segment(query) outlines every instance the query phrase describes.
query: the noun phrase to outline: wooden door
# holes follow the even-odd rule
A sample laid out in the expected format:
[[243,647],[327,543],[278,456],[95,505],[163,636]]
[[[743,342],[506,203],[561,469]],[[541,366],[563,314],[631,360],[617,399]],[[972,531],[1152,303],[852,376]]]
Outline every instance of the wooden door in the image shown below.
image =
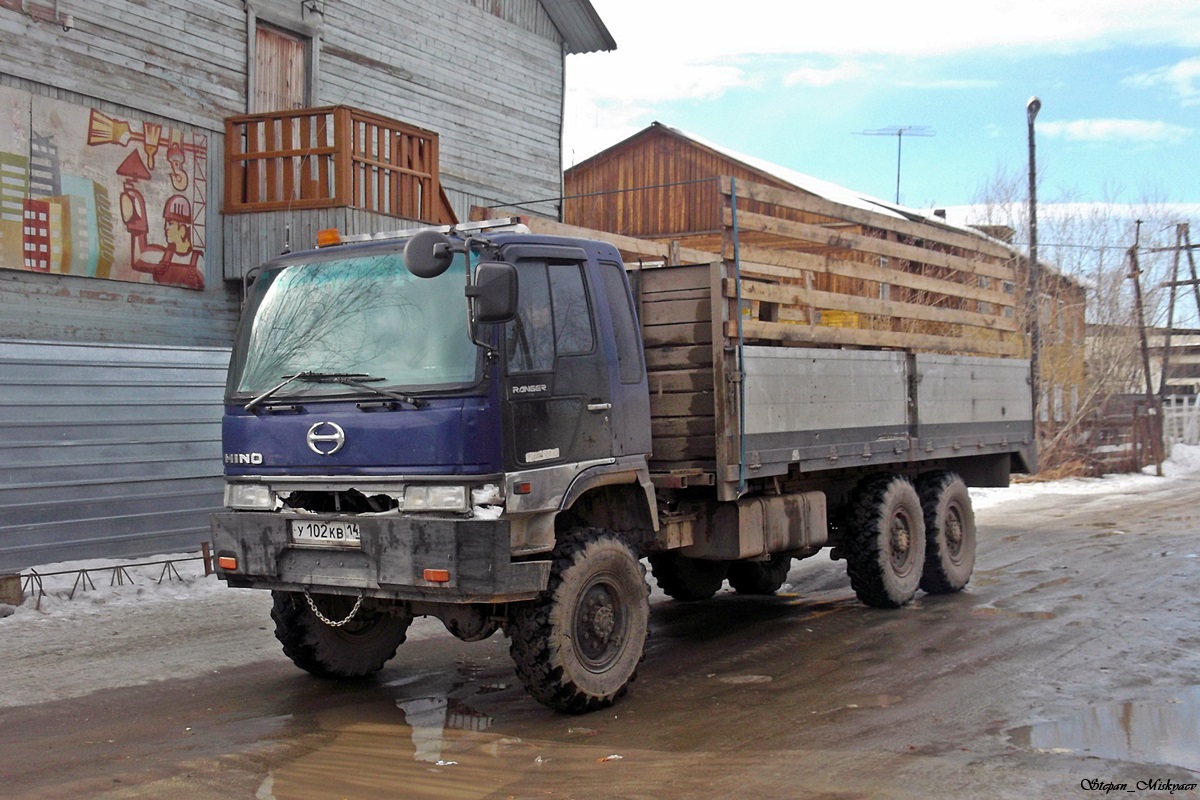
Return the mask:
[[254,82],[251,113],[261,113],[299,109],[309,106],[307,55],[309,42],[306,37],[260,23],[256,28]]

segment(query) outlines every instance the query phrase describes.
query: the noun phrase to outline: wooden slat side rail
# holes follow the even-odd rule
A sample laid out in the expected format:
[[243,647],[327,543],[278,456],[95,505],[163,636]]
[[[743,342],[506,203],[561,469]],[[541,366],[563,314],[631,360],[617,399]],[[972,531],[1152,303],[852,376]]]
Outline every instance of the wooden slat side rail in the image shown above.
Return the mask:
[[[807,289],[802,286],[770,284],[743,279],[741,290],[742,300],[755,300],[789,306],[803,306],[846,311],[854,313],[966,326],[996,331],[1016,332],[1020,327],[1015,319],[915,303],[885,300]],[[726,281],[725,296],[730,298],[737,297],[737,288],[732,281]]]
[[[735,199],[730,181],[725,181],[722,219],[726,230],[722,248],[726,280],[718,289],[729,304],[730,320],[742,319],[742,338],[775,343],[907,349],[1003,356],[1019,355],[1026,349],[1017,307],[1015,256],[982,235],[952,234],[935,224],[924,225],[773,188],[739,182]],[[731,321],[721,334],[736,339],[738,328]],[[824,218],[797,219],[796,208],[807,214],[821,212]]]
[[[739,249],[741,258],[741,270],[743,274],[777,279],[796,278],[804,271],[903,287],[917,291],[953,296],[994,304],[1002,308],[1015,307],[1016,301],[1014,293],[979,288],[923,275],[882,268],[871,264],[823,256],[742,245]],[[727,259],[732,259],[732,248],[723,255]]]
[[[842,250],[906,260],[930,266],[1009,281],[1014,279],[1014,270],[1005,264],[989,260],[973,260],[941,251],[853,233],[838,229],[789,221],[758,214],[739,212],[737,221],[740,233],[752,231],[783,237],[790,241],[810,242],[835,250]],[[732,225],[732,211],[726,208],[725,225]]]
[[[997,341],[925,334],[842,328],[820,325],[801,325],[747,320],[742,323],[744,339],[812,345],[835,345],[951,352],[966,354],[1007,356],[1021,355],[1022,345],[1017,341]],[[726,336],[736,341],[738,334],[738,323],[731,321],[726,324]]]
[[652,470],[663,471],[701,467],[711,468],[715,454],[714,380],[712,362],[712,299],[709,283],[710,266],[695,266],[633,270],[646,355],[649,390],[651,394]]
[[328,107],[238,116],[226,119],[226,180],[225,213],[250,213],[281,210],[348,207],[394,217],[446,225],[456,221],[439,181],[437,134],[398,121],[345,106]]
[[[843,205],[814,195],[771,187],[740,180],[736,184],[739,198],[821,215],[869,227],[891,230],[896,233],[946,245],[976,251],[995,258],[1004,259],[1011,256],[1010,249],[1000,243],[967,233],[940,227],[934,224],[909,221],[885,214]],[[730,178],[721,179],[721,193],[727,197],[731,192]]]

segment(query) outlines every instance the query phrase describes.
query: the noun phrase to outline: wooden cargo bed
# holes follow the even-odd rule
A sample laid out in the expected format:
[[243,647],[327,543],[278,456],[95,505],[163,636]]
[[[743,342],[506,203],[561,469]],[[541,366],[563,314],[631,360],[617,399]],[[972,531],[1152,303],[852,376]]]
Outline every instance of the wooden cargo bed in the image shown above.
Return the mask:
[[651,399],[653,443],[652,470],[665,474],[709,473],[718,484],[742,486],[752,478],[883,463],[1011,454],[1032,467],[1032,418],[1024,354],[1029,350],[1017,306],[1017,255],[1005,245],[980,234],[928,220],[840,205],[806,193],[723,179],[713,185],[725,204],[720,231],[661,240],[640,239],[529,217],[524,220],[536,232],[605,240],[622,251],[641,316]]

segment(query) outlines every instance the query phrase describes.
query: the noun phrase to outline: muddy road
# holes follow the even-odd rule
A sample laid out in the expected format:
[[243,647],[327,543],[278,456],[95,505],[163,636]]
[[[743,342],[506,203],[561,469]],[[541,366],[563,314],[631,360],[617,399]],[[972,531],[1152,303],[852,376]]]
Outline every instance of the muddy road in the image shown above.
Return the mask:
[[780,597],[743,599],[725,591],[712,600],[688,605],[652,596],[652,637],[636,684],[615,708],[581,717],[555,715],[528,699],[518,684],[501,634],[477,645],[457,642],[433,622],[421,623],[378,679],[352,686],[312,680],[276,651],[263,593],[228,592],[229,606],[154,623],[129,612],[109,648],[61,643],[5,654],[0,699],[0,794],[12,798],[599,798],[1062,798],[1106,795],[1200,797],[1200,596],[1200,479],[1192,475],[1123,495],[1040,495],[979,511],[979,563],[968,591],[952,596],[924,596],[902,611],[871,610],[855,601],[842,565],[822,556],[796,563]]

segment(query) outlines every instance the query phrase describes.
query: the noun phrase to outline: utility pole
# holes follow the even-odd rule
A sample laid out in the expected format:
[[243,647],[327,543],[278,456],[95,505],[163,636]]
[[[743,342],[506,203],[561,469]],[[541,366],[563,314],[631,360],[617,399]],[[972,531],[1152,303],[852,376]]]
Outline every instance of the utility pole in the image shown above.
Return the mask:
[[1134,283],[1135,300],[1146,389],[1147,416],[1150,420],[1148,435],[1152,456],[1155,462],[1157,476],[1162,477],[1162,437],[1161,416],[1158,412],[1152,381],[1149,354],[1149,346],[1145,320],[1144,303],[1140,277],[1141,272],[1138,260],[1138,250],[1140,242],[1140,228],[1144,221],[1136,219],[1135,242],[1128,252],[1130,263],[1130,277]]
[[895,201],[898,206],[900,200],[900,190],[902,142],[904,136],[927,137],[932,137],[937,134],[933,129],[927,126],[891,126],[884,128],[867,130],[856,132],[860,135],[875,136],[895,136],[897,140],[897,157]]
[[1035,138],[1035,120],[1042,106],[1040,99],[1034,96],[1027,103],[1028,159],[1029,163],[1028,192],[1030,234],[1028,262],[1027,306],[1029,317],[1027,321],[1030,339],[1030,376],[1033,422],[1036,444],[1040,425],[1040,306],[1037,216]]
[[1167,284],[1169,288],[1168,313],[1164,338],[1162,354],[1158,395],[1160,406],[1164,404],[1167,390],[1175,310],[1179,285],[1179,272],[1185,225],[1180,223],[1176,228],[1176,247],[1174,253],[1172,272],[1172,280]]

